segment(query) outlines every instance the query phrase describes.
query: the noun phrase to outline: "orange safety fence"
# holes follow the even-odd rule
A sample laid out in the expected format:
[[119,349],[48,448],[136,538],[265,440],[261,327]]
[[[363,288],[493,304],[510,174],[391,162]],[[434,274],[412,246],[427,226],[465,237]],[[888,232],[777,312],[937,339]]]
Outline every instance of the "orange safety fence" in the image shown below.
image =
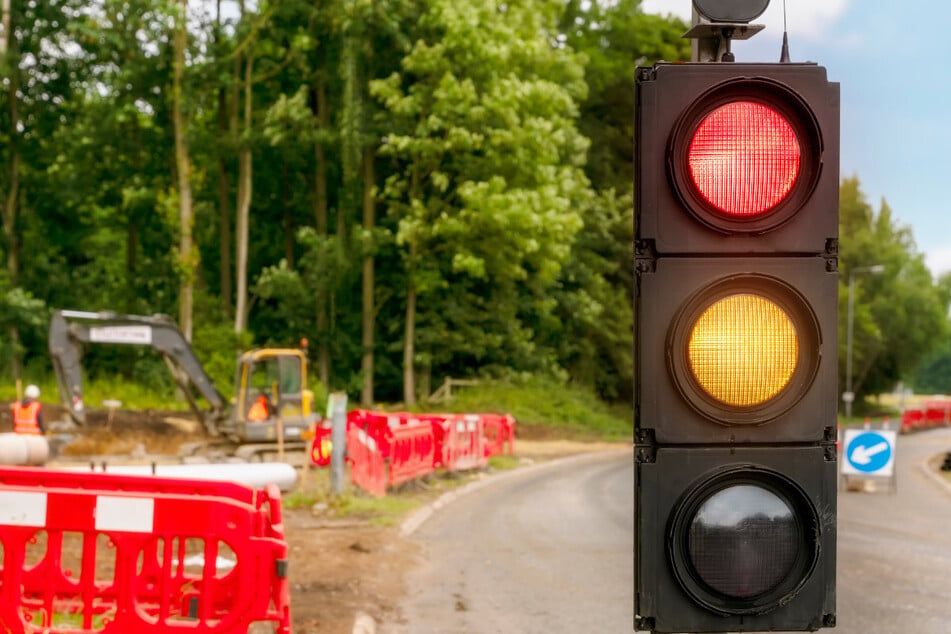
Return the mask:
[[268,622],[271,632],[290,634],[289,586],[287,576],[287,553],[278,488],[272,485],[259,490],[234,483],[4,467],[0,472],[0,536],[2,572],[0,579],[0,631],[14,633],[108,634],[194,632],[200,634],[245,634],[254,623]]

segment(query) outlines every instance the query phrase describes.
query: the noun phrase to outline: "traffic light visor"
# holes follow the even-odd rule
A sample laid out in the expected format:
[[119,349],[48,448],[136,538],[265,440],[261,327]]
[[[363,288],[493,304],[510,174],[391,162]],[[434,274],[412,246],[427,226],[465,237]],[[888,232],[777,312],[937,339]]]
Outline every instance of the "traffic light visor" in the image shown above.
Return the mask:
[[782,307],[764,296],[744,293],[730,295],[715,302],[703,311],[692,327],[687,347],[690,369],[699,386],[714,399],[729,406],[744,407],[760,405],[779,394],[788,384],[796,368],[799,352],[798,336],[792,320]]
[[708,114],[696,129],[688,149],[688,161],[691,177],[700,195],[714,208],[727,215],[737,217],[752,217],[769,211],[783,201],[792,189],[800,172],[800,145],[794,129],[782,114],[764,104],[751,101],[736,101],[720,106]]

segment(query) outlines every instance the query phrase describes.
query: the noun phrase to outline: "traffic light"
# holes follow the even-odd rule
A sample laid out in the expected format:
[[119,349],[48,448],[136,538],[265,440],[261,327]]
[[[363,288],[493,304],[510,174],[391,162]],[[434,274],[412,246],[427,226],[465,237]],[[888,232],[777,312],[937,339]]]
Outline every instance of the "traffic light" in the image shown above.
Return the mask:
[[809,631],[835,625],[837,339],[839,142],[839,89],[816,64],[662,63],[637,70],[635,128],[635,602],[638,629],[665,632]]

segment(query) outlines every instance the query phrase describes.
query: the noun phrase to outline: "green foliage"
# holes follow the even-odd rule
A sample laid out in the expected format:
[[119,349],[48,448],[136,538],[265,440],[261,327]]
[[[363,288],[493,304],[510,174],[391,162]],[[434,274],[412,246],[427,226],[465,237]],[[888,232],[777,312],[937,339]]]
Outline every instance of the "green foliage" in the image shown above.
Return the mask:
[[856,177],[843,180],[840,196],[840,266],[839,333],[840,385],[845,386],[849,281],[853,271],[860,267],[884,266],[884,273],[861,272],[854,274],[853,353],[853,388],[858,398],[892,390],[899,381],[910,381],[920,362],[948,333],[948,286],[936,285],[924,263],[923,255],[918,253],[910,230],[895,223],[891,210],[883,200],[877,213],[865,200]]
[[[478,0],[348,0],[245,3],[242,15],[216,14],[216,3],[187,3],[188,38],[181,99],[190,150],[196,251],[189,267],[176,262],[179,222],[172,116],[172,26],[183,4],[166,0],[12,2],[15,44],[0,67],[0,205],[18,174],[18,216],[0,239],[0,252],[18,256],[0,285],[0,363],[22,358],[24,376],[50,386],[45,307],[177,316],[179,284],[184,275],[195,285],[193,346],[221,392],[230,394],[237,351],[257,345],[295,345],[308,338],[313,369],[323,346],[329,353],[329,387],[312,382],[315,391],[361,388],[363,258],[374,257],[375,378],[378,401],[400,398],[408,288],[418,293],[415,366],[428,376],[507,376],[526,372],[572,380],[610,399],[630,399],[631,79],[634,63],[684,57],[679,21],[643,14],[637,2],[600,3]],[[170,376],[155,351],[124,347],[90,348],[84,362],[89,387],[130,403],[164,403],[174,392]],[[233,337],[237,150],[249,148],[254,163],[248,251],[249,335]],[[365,195],[377,202],[375,227],[362,226]],[[253,59],[251,85],[246,87],[243,62]],[[364,182],[367,156],[373,160],[373,181]],[[244,88],[250,88],[252,109],[245,113]],[[6,336],[13,325],[20,331],[17,345]]]

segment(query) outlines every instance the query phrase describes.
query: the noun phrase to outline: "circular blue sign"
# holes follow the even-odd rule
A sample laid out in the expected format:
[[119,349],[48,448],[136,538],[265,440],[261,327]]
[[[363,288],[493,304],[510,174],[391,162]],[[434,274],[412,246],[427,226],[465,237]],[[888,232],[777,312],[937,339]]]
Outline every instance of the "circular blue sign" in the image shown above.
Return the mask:
[[865,432],[852,439],[846,449],[846,457],[849,463],[858,471],[870,473],[880,470],[886,466],[892,457],[892,447],[884,436],[875,432]]

